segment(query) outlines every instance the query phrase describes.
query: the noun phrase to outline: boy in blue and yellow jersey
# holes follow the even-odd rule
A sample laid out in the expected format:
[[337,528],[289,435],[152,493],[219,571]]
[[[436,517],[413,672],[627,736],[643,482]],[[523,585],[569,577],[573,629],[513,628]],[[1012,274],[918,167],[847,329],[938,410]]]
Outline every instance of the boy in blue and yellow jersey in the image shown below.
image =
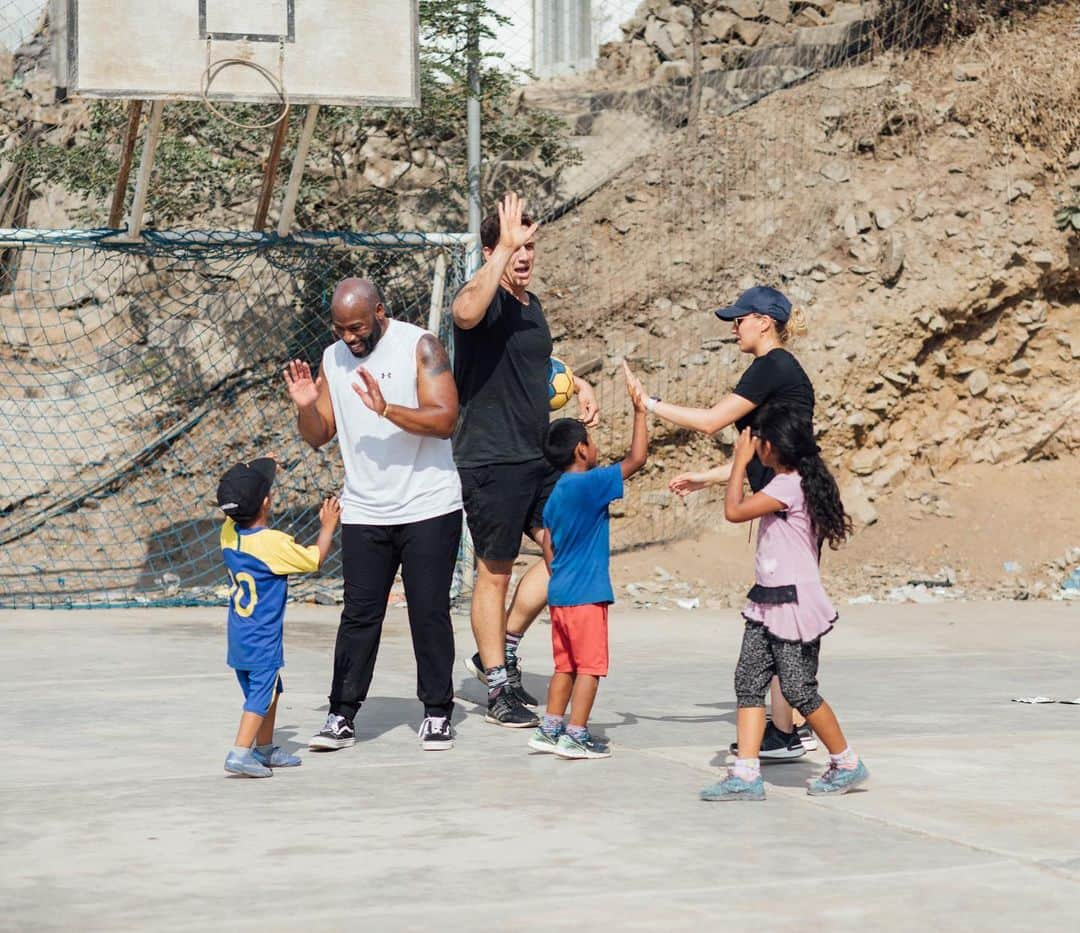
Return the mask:
[[229,752],[224,767],[227,772],[252,777],[270,777],[273,768],[299,766],[302,761],[272,744],[277,697],[283,690],[280,670],[284,666],[282,640],[289,574],[317,571],[327,556],[341,511],[336,498],[325,499],[319,513],[321,529],[315,545],[303,548],[290,536],[267,527],[271,505],[270,492],[277,466],[272,458],[263,458],[232,466],[218,482],[217,503],[227,517],[221,533],[221,547],[230,582],[228,618],[228,665],[234,669],[245,696],[244,710],[233,749]]

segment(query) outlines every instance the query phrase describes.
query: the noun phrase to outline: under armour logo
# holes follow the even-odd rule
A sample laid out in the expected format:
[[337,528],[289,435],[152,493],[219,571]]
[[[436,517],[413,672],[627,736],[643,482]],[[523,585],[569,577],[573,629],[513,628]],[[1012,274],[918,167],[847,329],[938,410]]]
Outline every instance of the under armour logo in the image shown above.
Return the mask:
[[391,379],[392,374],[388,372],[382,372],[378,374],[380,379]]

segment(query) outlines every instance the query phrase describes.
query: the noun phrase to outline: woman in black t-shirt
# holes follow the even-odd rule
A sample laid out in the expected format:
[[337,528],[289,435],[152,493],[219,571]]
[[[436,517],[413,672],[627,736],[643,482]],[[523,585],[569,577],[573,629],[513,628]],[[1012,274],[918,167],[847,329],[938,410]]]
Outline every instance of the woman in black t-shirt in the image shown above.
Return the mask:
[[[680,406],[651,396],[647,408],[659,417],[675,425],[712,435],[733,423],[739,432],[752,424],[754,410],[768,402],[779,402],[801,411],[812,421],[815,399],[812,384],[798,361],[784,346],[805,330],[805,320],[781,292],[768,287],[756,286],[744,292],[733,306],[714,311],[719,319],[732,322],[734,336],[741,351],[752,355],[754,359],[733,390],[708,409]],[[794,733],[793,711],[784,699],[774,678],[772,686],[772,712],[775,730],[767,730],[761,751],[762,758],[789,758],[801,756],[813,742],[812,734],[802,733],[802,744]],[[669,488],[680,497],[715,484],[728,482],[732,464],[728,462],[703,471],[682,473],[670,481]],[[747,480],[755,492],[764,487],[774,474],[755,457],[747,467]]]
[[[648,409],[661,418],[676,425],[712,435],[733,423],[739,432],[752,423],[754,410],[768,402],[779,402],[802,411],[812,420],[815,401],[813,385],[798,361],[784,346],[805,330],[804,318],[780,291],[758,285],[744,292],[733,306],[715,311],[716,317],[733,323],[733,333],[741,351],[755,357],[733,390],[709,408],[684,407],[651,396]],[[681,474],[671,481],[669,488],[680,496],[727,480],[730,474],[730,462],[708,470]],[[755,457],[748,467],[748,478],[752,489],[758,492],[773,476]]]

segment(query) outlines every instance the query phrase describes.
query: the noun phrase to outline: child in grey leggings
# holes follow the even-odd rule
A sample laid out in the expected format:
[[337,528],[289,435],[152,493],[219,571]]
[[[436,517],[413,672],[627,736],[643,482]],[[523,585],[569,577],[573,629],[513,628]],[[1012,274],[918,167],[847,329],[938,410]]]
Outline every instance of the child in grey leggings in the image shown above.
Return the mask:
[[[701,799],[709,801],[764,800],[765,792],[760,770],[759,749],[765,726],[765,695],[772,678],[777,675],[784,698],[802,714],[828,749],[831,763],[823,776],[807,783],[809,795],[843,794],[868,779],[868,770],[848,743],[831,708],[818,693],[817,675],[821,638],[831,630],[838,616],[821,584],[819,566],[821,547],[827,541],[835,549],[851,532],[850,518],[845,514],[835,481],[820,456],[809,419],[789,408],[772,404],[759,410],[755,430],[744,429],[737,442],[725,502],[725,517],[734,523],[761,519],[755,558],[755,585],[749,590],[742,647],[735,674],[738,756],[724,778],[701,792]],[[755,454],[765,466],[775,470],[776,475],[760,492],[744,496],[746,465]]]

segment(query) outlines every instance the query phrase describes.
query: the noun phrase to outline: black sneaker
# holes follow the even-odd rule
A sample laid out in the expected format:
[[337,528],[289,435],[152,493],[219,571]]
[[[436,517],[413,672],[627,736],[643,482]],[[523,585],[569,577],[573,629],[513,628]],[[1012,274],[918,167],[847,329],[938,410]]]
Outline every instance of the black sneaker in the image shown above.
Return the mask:
[[335,750],[354,745],[356,740],[353,722],[340,715],[328,714],[322,729],[309,740],[309,749],[322,750]]
[[[787,734],[782,732],[769,720],[766,727],[758,757],[763,760],[791,760],[801,757],[807,753],[797,732]],[[729,750],[732,755],[738,756],[738,746],[736,741],[729,746]]]
[[471,658],[466,658],[464,662],[466,669],[478,680],[486,686],[487,682],[486,672],[482,663],[479,653],[475,653]]
[[485,718],[487,722],[511,728],[530,728],[539,725],[539,718],[524,706],[517,698],[513,691],[508,689],[502,689],[493,700],[489,700],[488,711]]
[[506,667],[507,675],[507,682],[508,686],[520,703],[526,706],[533,707],[537,707],[538,703],[537,699],[527,692],[523,687],[521,670],[516,660],[512,663],[507,663]]
[[454,748],[454,733],[449,717],[439,717],[427,716],[421,724],[418,734],[421,746],[425,750],[448,750]]
[[815,735],[809,726],[804,724],[796,729],[796,733],[806,751],[814,751],[818,749],[818,741]]

